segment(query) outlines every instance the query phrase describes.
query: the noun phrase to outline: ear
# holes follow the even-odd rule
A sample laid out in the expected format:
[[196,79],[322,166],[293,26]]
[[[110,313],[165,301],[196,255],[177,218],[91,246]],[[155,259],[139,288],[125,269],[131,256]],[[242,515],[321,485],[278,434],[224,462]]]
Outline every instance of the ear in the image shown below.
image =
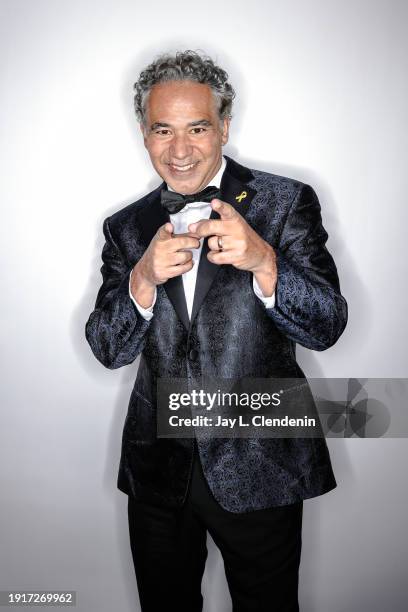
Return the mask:
[[144,124],[143,121],[139,123],[139,127],[141,131],[143,137],[144,143],[145,148],[147,146],[146,144],[147,138],[146,129]]
[[224,145],[228,142],[229,134],[230,119],[229,117],[223,119],[222,128],[222,145]]

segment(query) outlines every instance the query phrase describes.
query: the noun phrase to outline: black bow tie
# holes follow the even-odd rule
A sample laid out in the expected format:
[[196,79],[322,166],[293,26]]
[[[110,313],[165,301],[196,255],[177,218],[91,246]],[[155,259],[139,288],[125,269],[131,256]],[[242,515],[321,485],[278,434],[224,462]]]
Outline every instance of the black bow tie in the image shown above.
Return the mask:
[[171,214],[175,214],[184,208],[188,203],[199,202],[209,202],[215,198],[219,198],[220,190],[214,186],[209,186],[197,193],[184,195],[179,193],[170,191],[166,189],[161,189],[161,205]]

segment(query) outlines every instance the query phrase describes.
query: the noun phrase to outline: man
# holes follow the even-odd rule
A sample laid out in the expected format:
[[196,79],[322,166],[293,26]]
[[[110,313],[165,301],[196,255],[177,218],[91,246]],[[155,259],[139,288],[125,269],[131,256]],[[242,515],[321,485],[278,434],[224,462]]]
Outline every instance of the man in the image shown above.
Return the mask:
[[221,152],[228,139],[233,93],[227,74],[209,58],[187,51],[158,58],[142,72],[136,85],[135,106],[145,144],[156,172],[164,180],[158,188],[104,220],[103,283],[86,326],[86,337],[97,359],[109,369],[131,364],[140,354],[140,363],[124,427],[118,488],[127,494],[130,539],[142,611],[171,610],[194,612],[202,609],[201,583],[206,557],[206,531],[210,532],[222,555],[235,612],[269,611],[292,612],[298,609],[298,580],[303,500],[323,494],[336,487],[325,438],[218,438],[207,436],[173,439],[156,436],[157,381],[162,378],[198,379],[202,376],[224,378],[305,378],[295,359],[295,343],[321,352],[334,344],[346,326],[347,306],[340,292],[336,267],[325,246],[327,234],[322,225],[318,198],[311,187],[295,180],[244,167]]

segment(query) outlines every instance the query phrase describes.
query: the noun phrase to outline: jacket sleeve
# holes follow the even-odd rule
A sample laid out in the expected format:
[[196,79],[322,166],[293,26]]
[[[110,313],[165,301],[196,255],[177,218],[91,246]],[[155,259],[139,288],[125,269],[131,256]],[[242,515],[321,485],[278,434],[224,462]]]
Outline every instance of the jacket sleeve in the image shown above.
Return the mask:
[[133,362],[139,353],[143,350],[146,333],[150,325],[150,321],[146,321],[140,314],[131,299],[129,293],[129,280],[131,269],[127,266],[121,253],[111,234],[109,223],[109,217],[103,222],[103,230],[105,238],[105,244],[102,251],[102,259],[103,263],[101,270],[103,281],[96,298],[95,307],[86,324],[85,331],[86,338],[96,358],[107,368],[115,369]]
[[346,326],[348,313],[346,299],[341,295],[337,270],[333,259],[325,245],[328,235],[322,224],[320,204],[314,190],[308,185],[302,184],[293,201],[285,222],[279,244],[276,250],[278,275],[275,307],[265,311],[272,318],[277,328],[289,338],[307,348],[319,351],[327,349],[337,341]]

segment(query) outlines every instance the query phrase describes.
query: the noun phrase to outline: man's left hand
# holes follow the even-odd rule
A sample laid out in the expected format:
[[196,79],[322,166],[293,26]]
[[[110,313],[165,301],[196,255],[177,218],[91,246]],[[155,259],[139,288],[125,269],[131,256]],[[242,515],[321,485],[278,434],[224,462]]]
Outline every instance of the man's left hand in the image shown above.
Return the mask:
[[[230,264],[239,269],[249,271],[253,273],[265,297],[271,296],[275,290],[277,278],[276,255],[274,249],[253,230],[239,213],[229,204],[218,199],[213,199],[210,206],[220,215],[220,219],[201,220],[188,226],[189,232],[199,238],[208,237],[209,252],[207,256],[212,263],[219,265]],[[221,251],[218,238],[221,237],[222,245]]]

